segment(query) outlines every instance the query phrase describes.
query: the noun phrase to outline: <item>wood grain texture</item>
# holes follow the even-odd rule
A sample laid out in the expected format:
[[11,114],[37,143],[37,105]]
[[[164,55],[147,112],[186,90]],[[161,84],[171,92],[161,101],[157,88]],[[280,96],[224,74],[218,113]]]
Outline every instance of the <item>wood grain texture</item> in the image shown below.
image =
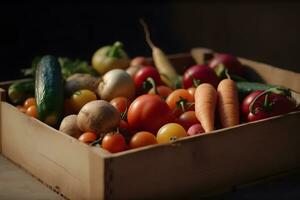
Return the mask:
[[50,190],[46,186],[41,184],[38,180],[28,174],[22,169],[12,163],[1,155],[0,156],[0,199],[5,200],[22,199],[39,200],[44,199],[59,200],[63,200],[64,198]]
[[[288,115],[237,126],[233,128],[229,128],[215,131],[207,134],[181,140],[171,145],[160,145],[155,147],[151,147],[145,151],[137,151],[133,153],[122,154],[122,156],[116,156],[112,159],[111,168],[113,175],[111,182],[112,191],[110,198],[115,199],[126,197],[127,199],[147,197],[152,198],[181,197],[190,194],[208,194],[214,191],[218,191],[232,188],[256,180],[256,179],[300,167],[300,149],[298,148],[300,141],[300,135],[295,129],[300,119],[300,112],[296,112]],[[284,131],[281,127],[285,127]]]
[[103,190],[103,184],[95,179],[97,176],[100,180],[103,175],[103,160],[105,157],[105,152],[101,153],[99,149],[95,151],[90,147],[69,136],[62,133],[48,126],[37,120],[19,112],[17,109],[5,102],[1,102],[1,110],[2,122],[2,145],[3,154],[15,162],[19,164],[35,176],[40,178],[41,181],[52,187],[56,191],[71,199],[90,199],[92,196],[101,197]]
[[[298,92],[300,92],[300,83],[299,85],[300,79],[300,73],[298,73],[279,68],[271,66],[271,65],[261,63],[243,58],[239,58],[239,59],[243,65],[250,66],[251,71],[254,71],[253,70],[258,74],[259,74],[262,79],[266,82],[270,84],[278,85],[287,87]],[[247,73],[251,73],[249,69]]]

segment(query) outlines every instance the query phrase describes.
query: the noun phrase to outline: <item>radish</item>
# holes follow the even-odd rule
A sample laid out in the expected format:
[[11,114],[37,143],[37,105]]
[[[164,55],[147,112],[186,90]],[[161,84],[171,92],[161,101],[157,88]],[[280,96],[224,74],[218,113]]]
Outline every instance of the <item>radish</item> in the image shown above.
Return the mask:
[[190,136],[204,133],[205,131],[200,123],[196,123],[198,124],[195,124],[190,127],[189,128],[187,132],[188,135]]
[[227,69],[229,74],[231,75],[235,75],[241,77],[243,77],[244,73],[244,69],[242,65],[236,57],[232,55],[223,53],[219,53],[221,54],[216,54],[209,63],[209,67],[215,70],[215,71],[219,78],[220,76],[221,78],[225,77],[225,70]]
[[217,88],[219,81],[219,80],[216,74],[213,69],[206,65],[196,65],[189,67],[185,72],[183,76],[183,84],[184,88],[196,87],[200,84],[204,83],[208,83],[212,85],[216,88]]

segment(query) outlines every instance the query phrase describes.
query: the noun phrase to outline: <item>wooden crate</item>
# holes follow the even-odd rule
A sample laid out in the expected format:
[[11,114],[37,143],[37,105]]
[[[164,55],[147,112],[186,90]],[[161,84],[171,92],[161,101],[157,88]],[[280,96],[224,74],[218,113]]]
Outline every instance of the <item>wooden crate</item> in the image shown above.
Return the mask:
[[[3,155],[19,165],[57,192],[70,199],[113,199],[178,198],[195,196],[199,197],[220,191],[230,190],[234,187],[249,183],[259,179],[292,170],[300,167],[300,135],[297,127],[300,120],[300,111],[255,122],[242,124],[231,128],[221,129],[201,135],[193,136],[181,139],[171,144],[155,145],[113,154],[97,147],[90,147],[69,136],[54,129],[41,122],[22,113],[5,101],[1,101],[0,110],[0,151]],[[250,67],[248,72],[255,71],[267,82],[286,86],[300,92],[300,74],[280,69],[267,65],[244,59],[240,59],[242,63]],[[170,57],[173,63],[182,69],[196,62],[202,63],[204,55],[203,49],[194,49],[191,53],[195,59],[194,61],[190,54],[181,54]],[[267,74],[271,73],[277,76],[276,81]]]

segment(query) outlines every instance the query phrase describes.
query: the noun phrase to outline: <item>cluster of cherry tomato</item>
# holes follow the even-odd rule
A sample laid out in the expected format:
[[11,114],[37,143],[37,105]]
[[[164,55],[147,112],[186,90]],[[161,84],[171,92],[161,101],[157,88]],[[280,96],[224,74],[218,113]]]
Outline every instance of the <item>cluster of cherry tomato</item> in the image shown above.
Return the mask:
[[17,105],[16,107],[22,112],[32,117],[37,118],[37,111],[36,102],[34,97],[30,97],[28,98],[24,101],[23,105]]

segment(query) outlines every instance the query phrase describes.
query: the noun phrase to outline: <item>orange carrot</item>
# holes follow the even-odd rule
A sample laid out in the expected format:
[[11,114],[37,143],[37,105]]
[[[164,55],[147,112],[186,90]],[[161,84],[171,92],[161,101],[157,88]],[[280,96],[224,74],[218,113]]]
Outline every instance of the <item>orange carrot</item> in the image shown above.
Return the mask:
[[161,76],[162,81],[166,83],[170,88],[174,88],[175,82],[178,78],[179,77],[175,69],[169,60],[166,55],[161,49],[154,45],[150,38],[150,33],[146,24],[143,20],[140,20],[145,32],[146,41],[152,50],[152,57],[155,65]]
[[197,118],[200,122],[206,133],[214,130],[215,128],[215,124],[214,126],[215,120],[215,112],[217,100],[217,92],[214,87],[210,84],[206,83],[203,83],[198,86],[195,91],[195,113]]
[[239,107],[238,92],[237,87],[235,82],[229,78],[230,79],[223,79],[219,84],[217,89],[218,97],[218,108],[220,120],[223,127],[227,127],[234,126],[239,124]]

